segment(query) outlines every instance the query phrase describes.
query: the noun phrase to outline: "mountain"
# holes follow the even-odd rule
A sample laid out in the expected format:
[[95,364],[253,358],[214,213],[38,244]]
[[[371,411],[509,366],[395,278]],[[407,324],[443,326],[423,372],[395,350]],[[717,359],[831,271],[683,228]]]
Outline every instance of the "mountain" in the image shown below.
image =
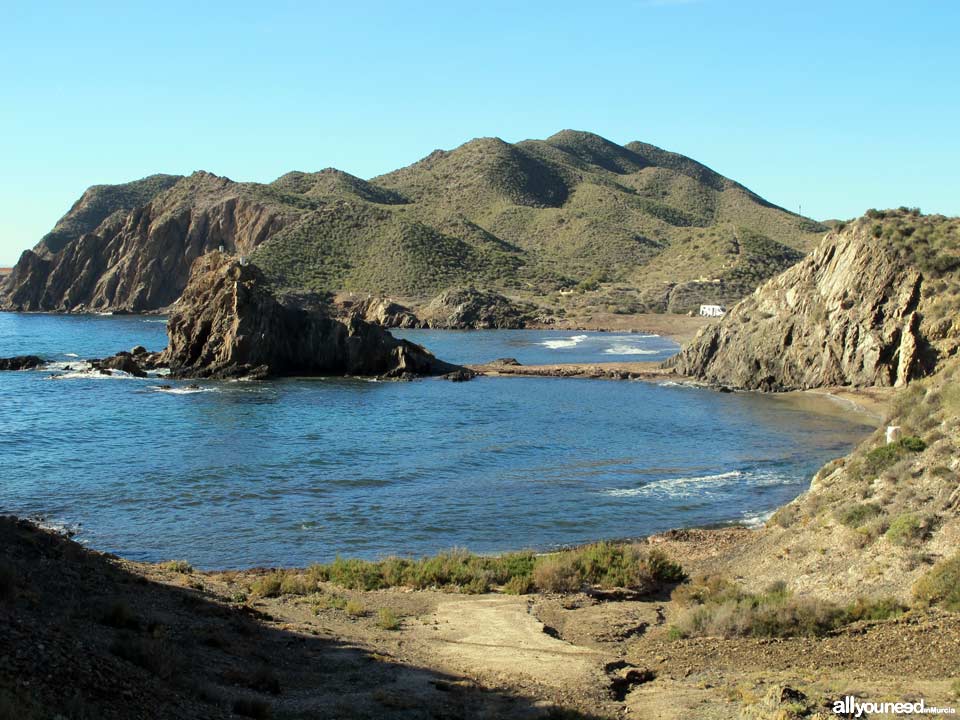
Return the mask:
[[30,310],[155,310],[174,302],[182,291],[193,259],[222,245],[228,251],[252,256],[280,292],[292,294],[350,291],[425,300],[448,288],[474,285],[563,308],[558,291],[574,289],[588,294],[587,303],[619,312],[654,310],[686,311],[702,301],[727,302],[743,296],[765,279],[798,261],[827,228],[769,203],[741,185],[684,156],[636,142],[621,146],[589,133],[566,130],[548,138],[510,144],[496,138],[475,139],[451,151],[438,150],[410,166],[366,181],[335,169],[288,173],[269,184],[239,183],[201,171],[187,177],[157,175],[125,185],[91,187],[35,248],[25,252],[3,285],[2,308]]
[[805,389],[828,386],[905,386],[910,380],[930,373],[942,359],[955,356],[960,348],[960,323],[957,319],[960,295],[960,219],[929,216],[906,210],[874,212],[828,234],[817,249],[795,266],[767,282],[733,308],[721,322],[705,327],[695,339],[668,363],[680,373],[736,388],[775,390]]

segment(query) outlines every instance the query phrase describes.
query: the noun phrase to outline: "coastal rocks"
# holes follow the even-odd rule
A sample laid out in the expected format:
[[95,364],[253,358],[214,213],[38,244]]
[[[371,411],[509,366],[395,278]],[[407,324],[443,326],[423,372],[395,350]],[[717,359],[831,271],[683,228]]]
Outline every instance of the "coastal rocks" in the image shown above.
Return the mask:
[[147,377],[147,374],[134,358],[131,353],[125,352],[120,352],[113,356],[105,359],[91,361],[91,365],[94,370],[104,371],[115,370],[130,374],[135,377]]
[[286,224],[283,211],[246,194],[245,186],[202,171],[172,184],[161,184],[156,195],[137,208],[118,207],[93,228],[89,225],[102,215],[93,213],[82,223],[75,223],[74,233],[63,234],[51,248],[45,240],[33,250],[25,251],[4,285],[2,309],[32,311],[72,311],[127,310],[135,313],[165,307],[176,300],[185,286],[193,260],[207,251],[222,246],[230,252],[247,253]]
[[406,307],[390,300],[378,297],[370,297],[346,308],[350,314],[358,315],[363,321],[387,328],[419,328],[423,326],[418,317]]
[[893,248],[872,236],[868,220],[859,220],[843,231],[828,234],[817,249],[798,264],[760,287],[737,305],[718,323],[705,327],[691,343],[664,365],[679,373],[712,383],[738,388],[778,391],[833,386],[901,386],[924,371],[926,342],[920,331],[918,308],[921,302],[922,274]]
[[423,348],[413,343],[393,338],[388,332],[353,315],[343,322],[320,311],[309,311],[281,304],[273,294],[263,273],[254,265],[244,264],[217,251],[200,257],[195,263],[187,286],[168,322],[169,345],[160,357],[175,377],[209,377],[218,378],[296,375],[374,375],[392,377],[445,374],[457,371],[459,367],[439,360]]
[[40,357],[33,355],[25,355],[6,358],[0,358],[0,371],[13,371],[33,369],[44,364],[45,361]]
[[427,327],[435,329],[509,329],[524,328],[532,318],[532,306],[516,303],[498,293],[470,288],[446,290],[430,302],[422,312],[422,320]]

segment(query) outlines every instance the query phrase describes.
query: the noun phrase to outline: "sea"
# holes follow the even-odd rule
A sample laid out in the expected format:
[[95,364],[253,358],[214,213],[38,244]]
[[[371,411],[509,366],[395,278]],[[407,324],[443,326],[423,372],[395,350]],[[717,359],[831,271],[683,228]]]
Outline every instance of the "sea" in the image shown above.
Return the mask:
[[[45,369],[0,373],[0,513],[20,515],[72,533],[82,543],[135,560],[185,559],[202,569],[305,565],[345,557],[419,556],[455,547],[486,553],[523,549],[546,550],[603,539],[625,539],[681,527],[762,523],[774,509],[802,493],[821,464],[847,452],[873,429],[866,419],[821,400],[824,406],[756,393],[724,393],[675,383],[538,377],[486,377],[459,383],[438,379],[397,382],[363,378],[319,378],[260,381],[172,381],[164,377],[103,376],[87,371],[84,360],[140,345],[158,351],[166,345],[165,319],[157,316],[82,316],[0,313],[0,357],[36,353],[51,362]],[[450,362],[477,363],[510,356],[523,364],[664,360],[679,349],[672,340],[652,334],[538,330],[441,331],[395,330]]]

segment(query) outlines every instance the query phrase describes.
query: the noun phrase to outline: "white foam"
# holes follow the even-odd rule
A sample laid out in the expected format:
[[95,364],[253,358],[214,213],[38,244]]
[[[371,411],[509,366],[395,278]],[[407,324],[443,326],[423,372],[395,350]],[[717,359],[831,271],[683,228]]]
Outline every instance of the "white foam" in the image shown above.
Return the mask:
[[55,380],[88,379],[111,379],[140,380],[145,378],[139,378],[129,373],[118,370],[107,370],[105,373],[98,370],[86,369],[70,371],[52,374],[46,379]]
[[45,363],[37,369],[44,371],[63,372],[75,372],[88,371],[90,368],[90,364],[84,361],[61,361]]
[[168,321],[165,319],[143,319],[142,322],[147,323],[161,323],[166,324]]
[[574,347],[588,339],[588,335],[578,335],[563,339],[554,339],[542,341],[540,344],[545,347],[552,349],[557,349]]
[[744,477],[744,473],[740,471],[731,471],[722,473],[700,476],[668,478],[654,481],[637,488],[617,489],[612,489],[601,491],[605,494],[616,497],[629,497],[642,496],[662,492],[669,494],[690,494],[695,487],[719,483],[724,484],[731,480],[735,480]]
[[188,387],[172,387],[150,386],[150,389],[164,394],[179,395],[187,395],[208,392],[217,392],[216,388],[212,388],[198,387],[194,388]]
[[762,527],[773,515],[775,511],[772,510],[763,512],[744,515],[741,524],[750,528],[755,528]]
[[650,355],[657,354],[659,351],[640,348],[634,346],[618,344],[604,350],[604,354],[623,355]]
[[67,357],[75,358],[79,357],[79,355],[75,353],[64,353],[64,356]]

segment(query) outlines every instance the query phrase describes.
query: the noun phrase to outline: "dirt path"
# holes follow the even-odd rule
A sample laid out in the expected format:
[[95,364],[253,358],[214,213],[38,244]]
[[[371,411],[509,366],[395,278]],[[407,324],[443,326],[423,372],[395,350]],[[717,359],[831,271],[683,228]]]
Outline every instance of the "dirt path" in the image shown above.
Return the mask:
[[413,631],[414,638],[425,643],[428,654],[445,670],[466,674],[479,680],[494,680],[497,685],[519,679],[539,685],[570,691],[594,688],[604,683],[603,665],[614,658],[610,654],[569,643],[546,634],[543,625],[530,611],[530,603],[527,598],[512,596],[480,596],[443,603]]

